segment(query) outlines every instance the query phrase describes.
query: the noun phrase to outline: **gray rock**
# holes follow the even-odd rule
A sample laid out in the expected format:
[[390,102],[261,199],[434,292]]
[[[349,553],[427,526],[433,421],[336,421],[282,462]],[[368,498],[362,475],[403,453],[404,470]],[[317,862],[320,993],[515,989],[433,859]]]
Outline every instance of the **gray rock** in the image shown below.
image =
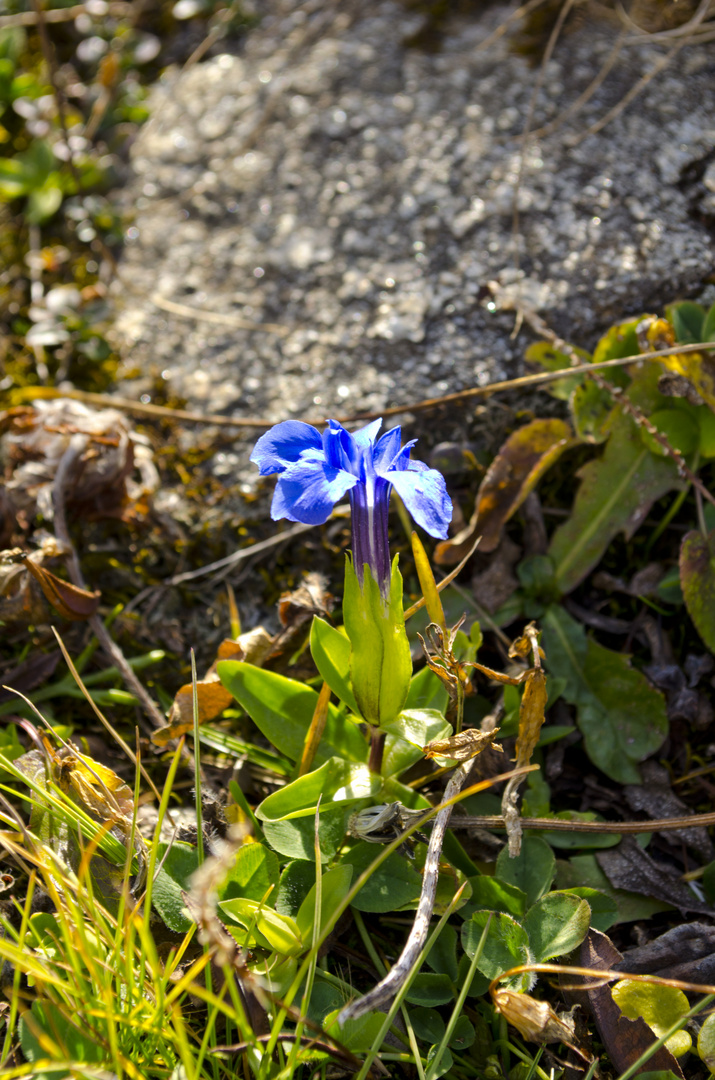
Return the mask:
[[[562,333],[587,348],[611,322],[696,291],[712,270],[713,150],[715,143],[715,64],[708,44],[687,47],[604,129],[573,143],[663,57],[667,44],[630,45],[586,107],[551,134],[530,139],[522,162],[520,136],[538,72],[510,49],[508,33],[480,48],[513,7],[475,5],[475,15],[453,19],[439,53],[427,54],[403,44],[420,20],[391,0],[345,4],[274,0],[270,14],[244,39],[240,55],[220,55],[180,73],[170,70],[151,94],[152,118],[140,133],[133,150],[134,179],[123,196],[136,212],[121,269],[119,334],[132,366],[165,379],[194,408],[247,417],[319,417],[407,403],[518,373],[526,335],[512,341],[513,317],[481,303],[485,282],[501,279]],[[533,128],[552,121],[578,97],[609,57],[619,26],[602,18],[584,22],[559,42],[537,95]],[[283,335],[185,317],[156,306],[153,296],[252,323],[283,326]],[[517,191],[520,277],[513,272],[512,219]],[[123,389],[140,394],[147,385],[139,380]]]

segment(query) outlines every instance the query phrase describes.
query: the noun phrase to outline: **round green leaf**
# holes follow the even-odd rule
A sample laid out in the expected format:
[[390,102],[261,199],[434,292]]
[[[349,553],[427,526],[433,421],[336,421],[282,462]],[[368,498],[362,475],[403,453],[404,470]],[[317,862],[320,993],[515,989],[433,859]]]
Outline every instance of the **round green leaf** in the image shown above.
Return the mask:
[[476,1037],[476,1033],[473,1025],[466,1016],[461,1015],[457,1020],[448,1045],[455,1050],[464,1050],[473,1045]]
[[548,843],[539,837],[524,836],[520,854],[514,858],[510,857],[506,846],[498,855],[495,878],[516,887],[526,894],[527,908],[548,891],[554,878],[555,870],[555,857]]
[[443,1037],[446,1027],[444,1020],[434,1008],[417,1008],[410,1011],[410,1019],[414,1030],[419,1040],[432,1044],[439,1043]]
[[[629,1019],[634,1020],[641,1017],[655,1033],[658,1038],[688,1013],[690,1006],[687,998],[683,991],[671,986],[636,982],[632,980],[622,980],[614,985],[612,992],[613,998],[623,1014]],[[677,1058],[688,1052],[693,1044],[689,1033],[681,1029],[668,1039],[665,1044],[668,1050]]]
[[543,962],[570,952],[579,945],[588,932],[591,914],[588,902],[580,897],[564,892],[555,891],[548,894],[540,899],[528,912],[522,925],[528,936],[529,946],[536,961]]
[[706,1019],[698,1035],[697,1050],[700,1057],[711,1072],[715,1072],[715,1013],[711,1013]]
[[[491,981],[513,967],[531,962],[533,958],[529,946],[529,940],[526,930],[510,916],[504,913],[478,911],[473,913],[471,920],[465,922],[462,928],[462,943],[465,951],[470,958],[474,957],[488,921],[489,927],[482,951],[477,964],[477,969]],[[518,991],[526,991],[533,985],[534,976],[527,973],[512,977],[503,984]]]

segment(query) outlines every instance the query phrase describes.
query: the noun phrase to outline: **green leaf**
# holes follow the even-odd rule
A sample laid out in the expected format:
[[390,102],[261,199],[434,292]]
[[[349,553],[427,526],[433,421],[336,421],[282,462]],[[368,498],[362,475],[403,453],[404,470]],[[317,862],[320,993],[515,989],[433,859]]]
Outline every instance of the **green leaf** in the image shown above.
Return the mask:
[[685,344],[696,343],[705,340],[702,336],[706,315],[704,307],[700,304],[688,301],[667,305],[665,311],[668,319],[672,324],[675,331],[677,342]]
[[715,1073],[715,1012],[709,1015],[705,1020],[699,1032],[697,1044],[697,1050],[700,1057],[710,1071]]
[[411,679],[407,698],[405,704],[405,710],[424,709],[435,709],[443,714],[449,701],[447,692],[439,678],[433,673],[429,667],[425,666],[418,671]]
[[278,885],[280,873],[279,861],[274,852],[261,843],[243,843],[238,851],[234,862],[223,884],[219,888],[218,893],[220,901],[240,897],[260,901],[265,897],[269,889]]
[[715,652],[715,531],[710,532],[706,538],[699,531],[690,531],[683,539],[680,552],[680,579],[687,610],[701,638],[711,652]]
[[282,914],[295,918],[303,901],[315,883],[315,866],[308,861],[296,860],[288,863],[281,875],[274,904],[275,910]]
[[430,1080],[438,1080],[452,1071],[454,1062],[450,1051],[447,1047],[442,1052],[439,1060],[435,1065],[436,1056],[439,1050],[438,1044],[431,1046],[427,1056],[427,1074]]
[[[53,1059],[46,1049],[42,1047],[34,1031],[40,1032],[59,1045],[61,1056],[60,1061],[85,1063],[89,1065],[106,1063],[107,1051],[93,1037],[93,1032],[88,1027],[85,1019],[70,1014],[48,1000],[34,1000],[30,1010],[32,1025],[24,1016],[19,1020],[20,1043],[25,1058],[31,1063]],[[54,1080],[63,1074],[55,1069],[32,1071],[33,1080]]]
[[[548,371],[566,370],[572,366],[571,358],[565,353],[558,350],[551,344],[547,342],[536,342],[527,347],[524,357],[527,362],[537,363]],[[557,399],[568,400],[573,392],[581,383],[584,376],[565,377],[547,385],[548,392]],[[574,350],[584,362],[588,362],[591,358],[589,354],[582,350],[576,349]]]
[[26,194],[29,189],[29,177],[26,169],[19,158],[0,158],[0,198],[6,201]]
[[458,978],[457,944],[458,940],[456,931],[448,922],[443,928],[437,940],[429,952],[426,963],[435,973],[447,975],[454,983]]
[[702,337],[699,340],[708,342],[715,341],[715,304],[713,304],[708,311],[705,317],[701,330]]
[[423,747],[432,740],[445,738],[452,734],[452,727],[445,719],[443,714],[433,709],[405,709],[391,723],[382,726],[388,733],[385,746],[382,770],[383,776],[390,776],[399,774],[424,757]]
[[[631,1020],[642,1018],[659,1038],[672,1026],[688,1014],[690,1006],[687,998],[683,991],[671,986],[652,984],[630,980],[621,980],[612,987],[612,997],[624,1015]],[[665,1045],[675,1058],[681,1057],[691,1049],[692,1040],[687,1031],[682,1029],[666,1040]]]
[[367,1053],[380,1032],[384,1018],[384,1014],[379,1012],[370,1012],[355,1020],[348,1020],[340,1026],[337,1022],[338,1009],[324,1017],[324,1030],[338,1040],[345,1047],[355,1054]]
[[699,448],[701,457],[708,459],[715,457],[715,413],[707,406],[703,406],[696,409],[697,417],[700,431]]
[[363,569],[363,582],[361,587],[349,554],[346,558],[343,616],[351,647],[350,668],[353,692],[360,708],[361,715],[372,725],[383,725],[395,719],[405,705],[412,674],[412,659],[404,622],[402,578],[397,565],[398,555],[393,559],[389,596],[386,603],[367,563]]
[[627,656],[609,650],[586,638],[583,628],[562,607],[554,605],[544,614],[542,642],[550,672],[566,680],[563,694],[566,700],[578,706],[578,721],[590,760],[609,777],[621,783],[640,783],[640,776],[636,765],[658,749],[667,735],[668,727],[664,696],[650,685],[642,674],[631,667]]
[[460,1015],[457,1020],[449,1042],[449,1046],[456,1050],[465,1050],[472,1046],[476,1038],[476,1033],[473,1025],[465,1015]]
[[289,819],[314,815],[319,800],[321,800],[321,810],[335,807],[335,803],[352,803],[376,795],[380,788],[380,778],[370,772],[366,765],[351,764],[339,757],[333,757],[317,769],[299,778],[268,796],[256,809],[257,818],[265,822]]
[[154,880],[152,894],[152,903],[167,927],[177,933],[185,933],[193,924],[186,910],[182,895],[189,887],[189,879],[198,868],[198,853],[196,848],[188,844],[174,841],[165,860],[164,855],[168,844],[163,843],[159,844],[158,861],[163,863]]
[[29,194],[25,217],[30,224],[41,224],[50,219],[59,208],[63,200],[63,191],[57,184],[48,180],[43,186],[32,191]]
[[[491,981],[513,967],[532,962],[528,936],[525,929],[508,914],[478,911],[463,925],[461,934],[463,947],[470,959],[474,957],[484,930],[489,920],[489,928],[482,952],[477,964],[477,969]],[[501,985],[519,991],[527,991],[533,985],[534,977],[529,972],[511,977]]]
[[[636,328],[645,316],[640,316],[612,326],[600,339],[594,351],[592,358],[593,363],[600,363],[608,360],[638,355],[640,351],[637,338]],[[609,378],[616,382],[617,376],[617,369],[609,373]]]
[[610,422],[614,411],[614,401],[610,391],[598,386],[592,379],[588,379],[574,389],[570,399],[570,405],[576,433],[579,438],[593,444],[603,443],[608,436]]
[[[431,805],[428,800],[413,789],[402,783],[393,776],[386,779],[383,786],[382,797],[385,801],[399,801],[410,809],[429,809]],[[462,872],[467,878],[479,873],[478,867],[473,863],[452,831],[448,829],[443,846],[443,854],[450,864]]]
[[248,934],[233,933],[241,943],[254,944],[286,956],[297,956],[304,950],[304,944],[295,921],[288,916],[278,914],[272,909],[255,901],[243,898],[234,898],[226,901],[219,901],[218,906],[224,913],[244,927]]
[[425,1007],[432,1007],[447,1004],[455,998],[455,987],[451,979],[445,974],[422,972],[415,977],[406,996],[407,1002]]
[[517,886],[486,875],[481,875],[469,878],[472,889],[472,897],[461,913],[466,917],[476,910],[489,910],[497,912],[503,912],[519,918],[523,917],[526,910],[527,900],[526,894]]
[[528,935],[530,948],[536,962],[544,962],[570,952],[583,941],[589,929],[591,913],[587,900],[565,892],[554,891],[544,896],[530,908],[522,924]]
[[[302,683],[244,662],[234,661],[218,661],[217,671],[222,683],[237,699],[263,734],[279,751],[295,761],[300,759],[318,699],[317,692]],[[315,761],[319,764],[336,755],[355,762],[367,761],[368,745],[358,727],[346,718],[331,704],[329,708],[323,737],[315,755]]]
[[[274,850],[289,859],[315,862],[314,833],[314,818],[310,816],[296,819],[264,823],[263,832],[267,841]],[[347,818],[354,807],[351,803],[346,808],[344,804],[334,809],[327,809],[319,814],[319,842],[322,861],[331,861],[345,840]]]
[[[382,913],[398,910],[417,901],[421,891],[422,878],[406,857],[394,852],[373,873],[352,902],[352,906],[360,911]],[[354,868],[354,881],[369,867],[380,852],[375,846],[361,840],[348,852],[343,856],[343,861]]]
[[528,908],[548,891],[553,880],[555,871],[555,857],[549,845],[541,838],[526,835],[522,841],[521,853],[512,859],[506,847],[502,849],[497,859],[495,874],[497,879],[520,889],[526,896],[526,903]]
[[[349,891],[353,877],[353,867],[345,862],[323,873],[321,881],[321,891],[320,929],[321,933],[333,913],[344,899]],[[315,919],[316,893],[316,885],[314,884],[301,905],[295,920],[306,947],[312,944]]]
[[[657,410],[649,417],[650,421],[668,441],[672,447],[687,456],[693,453],[700,443],[700,430],[695,418],[695,414],[690,414],[681,408],[668,408]],[[665,449],[659,444],[651,433],[644,428],[640,428],[641,441],[651,453],[661,457],[667,457]]]
[[422,1041],[431,1044],[440,1042],[446,1029],[445,1023],[441,1016],[435,1009],[418,1007],[410,1011],[410,1020],[417,1036]]
[[[585,465],[578,473],[581,481],[569,519],[554,532],[548,552],[554,562],[557,585],[563,594],[572,591],[598,563],[611,542],[620,531],[629,539],[643,520],[653,502],[670,490],[682,487],[674,461],[654,456],[643,444],[637,425],[627,414],[620,412],[614,415],[609,439],[601,456]],[[658,375],[654,364],[652,369],[636,374],[627,392],[629,397],[641,405],[659,397],[653,390],[653,378]]]
[[350,662],[351,648],[349,639],[318,616],[314,616],[310,636],[310,650],[317,669],[324,681],[327,682],[334,694],[356,714],[360,714],[350,683]]
[[591,912],[590,926],[604,933],[618,921],[618,907],[615,900],[604,892],[597,889],[582,886],[562,891],[566,894],[570,894],[582,898],[588,902]]

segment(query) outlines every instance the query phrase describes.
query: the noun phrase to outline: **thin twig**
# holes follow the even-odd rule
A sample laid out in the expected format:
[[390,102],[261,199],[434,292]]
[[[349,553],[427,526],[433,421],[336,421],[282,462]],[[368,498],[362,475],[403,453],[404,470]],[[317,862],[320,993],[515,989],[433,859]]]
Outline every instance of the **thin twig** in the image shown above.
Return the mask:
[[189,318],[252,331],[260,331],[282,336],[286,336],[291,332],[290,328],[275,323],[261,323],[233,315],[201,309],[166,299],[156,292],[150,298],[152,303],[161,309],[184,318]]
[[[59,23],[73,21],[78,17],[88,13],[89,4],[79,4],[66,8],[55,8],[42,11],[42,17],[46,23]],[[0,31],[9,28],[35,26],[40,20],[36,10],[9,15],[0,16]],[[124,16],[131,10],[131,4],[122,0],[115,0],[109,3],[107,13],[111,16]]]
[[[710,826],[715,824],[715,812],[675,818],[641,821],[607,822],[597,821],[581,821],[558,818],[520,818],[522,828],[565,832],[612,833],[618,834],[651,832]],[[475,828],[504,830],[507,826],[504,817],[499,815],[487,816],[457,816],[451,823],[450,828]]]
[[[430,921],[434,907],[442,847],[453,808],[451,804],[443,807],[435,817],[424,867],[421,893],[413,925],[401,955],[384,979],[367,994],[343,1008],[338,1018],[339,1023],[356,1019],[375,1009],[379,1009],[394,997],[406,980],[427,939]],[[471,760],[459,765],[445,789],[444,802],[450,802],[460,791],[473,765]]]
[[[56,538],[68,549],[67,564],[69,575],[74,585],[79,588],[87,589],[77,555],[68,530],[65,505],[65,488],[72,471],[87,446],[88,436],[76,432],[70,439],[69,444],[58,465],[53,484],[54,521]],[[117,668],[130,691],[136,696],[155,727],[162,727],[165,723],[165,718],[128,663],[121,649],[112,638],[99,615],[93,614],[88,621],[101,646]]]
[[[668,356],[715,350],[714,342],[701,342],[652,351],[596,363],[582,363],[564,370],[539,372],[466,389],[442,396],[385,408],[381,410],[339,416],[334,418],[345,424],[430,410],[452,404],[459,404],[477,397],[487,397],[494,393],[518,390],[528,386],[542,386],[572,375],[588,374],[645,361],[658,360]],[[113,407],[129,413],[170,421],[183,421],[230,428],[264,430],[272,426],[275,421],[267,419],[232,418],[220,415],[198,413],[140,402],[126,398],[77,390],[62,391],[43,388],[40,393],[25,392],[22,399],[66,397],[100,407]],[[326,424],[325,418],[309,418],[304,422],[319,426]],[[555,335],[551,340],[562,342],[563,349],[572,348]]]

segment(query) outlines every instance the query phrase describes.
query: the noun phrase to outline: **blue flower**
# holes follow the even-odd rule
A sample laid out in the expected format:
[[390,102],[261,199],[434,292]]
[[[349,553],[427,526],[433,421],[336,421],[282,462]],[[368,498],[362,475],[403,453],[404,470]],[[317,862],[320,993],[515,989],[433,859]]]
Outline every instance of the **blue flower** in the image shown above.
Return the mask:
[[352,434],[336,421],[330,419],[323,435],[313,426],[297,421],[286,421],[275,426],[259,439],[251,455],[251,461],[258,465],[261,475],[279,474],[271,510],[272,518],[318,525],[326,522],[335,504],[348,493],[352,511],[353,561],[361,581],[366,562],[385,597],[389,591],[390,569],[387,522],[390,493],[393,485],[416,523],[432,536],[445,538],[452,513],[452,505],[442,475],[422,462],[409,459],[415,439],[401,446],[401,428],[392,428],[375,441],[382,421],[376,420]]

